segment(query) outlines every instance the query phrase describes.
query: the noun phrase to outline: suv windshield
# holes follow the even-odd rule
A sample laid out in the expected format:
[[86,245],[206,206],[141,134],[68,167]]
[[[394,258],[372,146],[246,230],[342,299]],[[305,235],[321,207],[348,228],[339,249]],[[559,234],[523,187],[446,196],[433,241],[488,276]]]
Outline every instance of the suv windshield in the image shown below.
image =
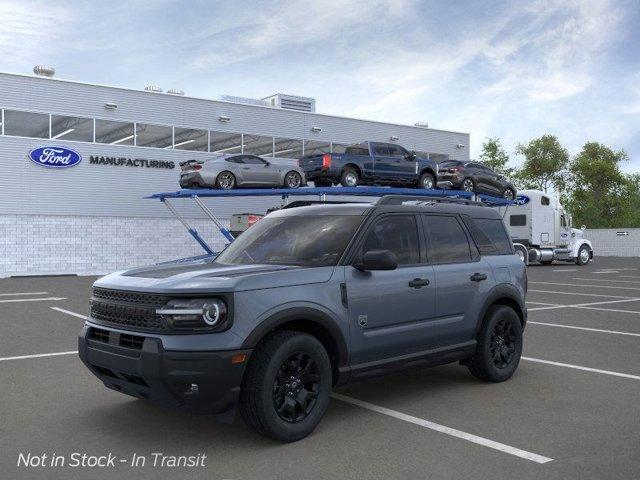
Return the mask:
[[225,264],[263,264],[294,265],[310,267],[333,266],[337,264],[348,243],[363,220],[363,216],[320,216],[302,216],[266,217],[255,224],[235,240],[216,258],[215,262]]

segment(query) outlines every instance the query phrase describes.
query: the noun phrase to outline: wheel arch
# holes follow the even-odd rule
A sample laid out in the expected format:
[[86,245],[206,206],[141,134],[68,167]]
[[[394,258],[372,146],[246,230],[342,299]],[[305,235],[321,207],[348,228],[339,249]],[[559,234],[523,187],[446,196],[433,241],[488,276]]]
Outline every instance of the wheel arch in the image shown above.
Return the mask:
[[360,166],[354,163],[351,162],[346,164],[342,167],[341,172],[344,172],[345,169],[350,168],[354,169],[358,175],[359,179],[363,179],[363,175],[362,170]]
[[435,172],[432,167],[428,166],[424,166],[419,172],[419,176],[421,176],[425,173],[428,173],[432,175],[434,179],[434,182],[437,182],[437,176]]
[[525,327],[527,319],[526,308],[516,287],[504,284],[496,287],[491,291],[485,300],[478,316],[478,319],[475,334],[477,336],[488,312],[491,307],[495,305],[502,305],[507,306],[513,309],[519,317],[522,327]]
[[247,337],[242,344],[242,348],[255,348],[269,333],[279,330],[292,330],[307,333],[318,339],[326,349],[331,361],[334,384],[338,383],[340,370],[348,363],[348,350],[346,340],[342,332],[333,319],[325,313],[309,307],[294,307],[276,313],[262,321]]

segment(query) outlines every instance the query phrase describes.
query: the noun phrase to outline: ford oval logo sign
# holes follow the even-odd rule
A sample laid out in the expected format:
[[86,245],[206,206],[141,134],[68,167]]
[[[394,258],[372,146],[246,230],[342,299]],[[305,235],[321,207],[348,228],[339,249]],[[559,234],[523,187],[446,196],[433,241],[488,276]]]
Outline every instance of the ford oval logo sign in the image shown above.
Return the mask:
[[33,162],[44,167],[57,168],[65,168],[74,166],[81,162],[82,158],[80,154],[73,150],[63,147],[40,147],[29,151],[29,159]]
[[530,198],[528,196],[524,195],[517,195],[517,196],[514,202],[517,205],[523,205],[527,204],[530,200]]

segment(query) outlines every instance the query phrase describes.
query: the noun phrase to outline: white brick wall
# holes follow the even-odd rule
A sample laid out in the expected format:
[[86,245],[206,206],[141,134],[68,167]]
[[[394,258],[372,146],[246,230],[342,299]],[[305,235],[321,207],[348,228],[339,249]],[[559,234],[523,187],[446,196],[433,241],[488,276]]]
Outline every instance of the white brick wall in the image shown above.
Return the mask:
[[[616,229],[587,229],[585,232],[585,237],[592,242],[595,256],[640,257],[640,228],[620,228]],[[618,235],[618,232],[628,232],[628,235]]]
[[[64,216],[0,215],[0,277],[16,275],[63,274],[103,274],[127,267],[145,265],[204,253],[201,248],[177,220],[165,218],[113,217]],[[222,249],[226,243],[211,221],[191,220],[190,222],[214,249]],[[229,219],[219,219],[228,226]]]

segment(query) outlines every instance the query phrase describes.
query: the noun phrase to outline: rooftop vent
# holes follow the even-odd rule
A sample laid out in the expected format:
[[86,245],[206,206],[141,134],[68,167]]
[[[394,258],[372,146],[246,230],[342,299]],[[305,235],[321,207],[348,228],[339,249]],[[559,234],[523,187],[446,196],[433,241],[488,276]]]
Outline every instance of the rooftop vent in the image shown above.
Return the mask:
[[427,122],[418,122],[414,124],[417,127],[426,128],[430,127],[429,126]]
[[169,89],[167,92],[167,94],[180,96],[184,96],[185,94],[186,93],[182,90],[178,89]]
[[41,65],[38,65],[33,68],[34,75],[35,74],[39,76],[47,77],[52,78],[55,74],[55,70],[53,67]]
[[279,94],[279,93],[263,99],[263,100],[268,102],[269,105],[275,107],[305,112],[315,112],[315,99],[307,97],[303,97],[283,94]]
[[148,85],[143,89],[146,91],[160,93],[163,91],[161,87],[153,85]]

